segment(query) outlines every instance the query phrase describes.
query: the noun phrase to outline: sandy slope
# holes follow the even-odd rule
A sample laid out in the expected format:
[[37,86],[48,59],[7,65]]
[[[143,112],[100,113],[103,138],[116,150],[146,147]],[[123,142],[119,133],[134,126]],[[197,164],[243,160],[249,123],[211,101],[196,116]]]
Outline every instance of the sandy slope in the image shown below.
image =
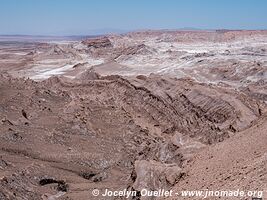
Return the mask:
[[[195,156],[186,168],[188,173],[173,189],[176,191],[187,190],[206,190],[204,189],[213,190],[232,190],[255,191],[265,191],[264,197],[266,198],[267,193],[267,124],[266,117],[263,117],[259,122],[252,127],[244,131],[243,131],[219,144],[212,145],[202,151]],[[239,197],[235,199],[251,199],[248,197],[245,198]],[[220,199],[217,197],[212,197],[209,199]],[[191,197],[190,199],[200,199],[195,197],[196,198]],[[226,199],[234,199],[227,197]]]

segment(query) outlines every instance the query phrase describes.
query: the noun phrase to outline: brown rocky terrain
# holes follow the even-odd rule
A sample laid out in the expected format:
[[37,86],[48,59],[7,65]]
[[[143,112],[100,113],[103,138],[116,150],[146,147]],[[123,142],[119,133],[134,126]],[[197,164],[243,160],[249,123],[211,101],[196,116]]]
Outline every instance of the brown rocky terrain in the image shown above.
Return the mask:
[[[139,197],[142,189],[155,190],[164,189],[179,192],[183,190],[211,190],[236,189],[265,191],[267,180],[266,174],[267,132],[266,103],[267,99],[266,80],[267,67],[266,53],[267,31],[233,31],[201,32],[182,31],[178,32],[150,31],[100,37],[82,41],[58,42],[4,42],[0,43],[0,162],[0,199],[63,199],[83,200],[88,199],[127,199],[123,197],[113,197],[105,198],[92,195],[92,189],[99,189],[102,193],[106,189],[135,191],[137,195],[131,199],[156,199],[151,197]],[[166,199],[176,199],[179,197],[170,197]]]

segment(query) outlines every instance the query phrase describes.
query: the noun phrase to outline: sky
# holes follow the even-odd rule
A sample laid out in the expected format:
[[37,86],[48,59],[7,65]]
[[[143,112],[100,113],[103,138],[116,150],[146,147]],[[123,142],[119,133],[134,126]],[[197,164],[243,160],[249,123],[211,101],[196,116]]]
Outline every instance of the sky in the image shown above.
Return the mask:
[[15,34],[38,35],[80,35],[97,34],[109,32],[118,32],[149,29],[177,29],[186,28],[209,29],[267,29],[267,0],[0,0],[0,34]]

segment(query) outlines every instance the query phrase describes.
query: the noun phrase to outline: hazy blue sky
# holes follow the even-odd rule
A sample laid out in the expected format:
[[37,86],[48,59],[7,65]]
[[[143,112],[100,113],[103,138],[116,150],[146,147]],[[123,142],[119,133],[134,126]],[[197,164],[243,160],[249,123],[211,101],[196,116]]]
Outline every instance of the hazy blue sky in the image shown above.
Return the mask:
[[217,29],[221,28],[232,29],[267,29],[267,0],[0,0],[0,34],[40,34],[44,35],[48,34],[53,35],[88,34],[101,31],[110,30],[125,30],[148,29],[176,29],[186,27],[191,27],[205,29]]

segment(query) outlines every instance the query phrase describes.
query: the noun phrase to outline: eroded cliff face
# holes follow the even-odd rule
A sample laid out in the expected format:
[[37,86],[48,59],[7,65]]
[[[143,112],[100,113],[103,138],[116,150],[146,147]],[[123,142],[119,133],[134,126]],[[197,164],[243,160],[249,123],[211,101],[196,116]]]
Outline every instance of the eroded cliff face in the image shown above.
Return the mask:
[[266,138],[267,66],[267,31],[147,31],[85,39],[84,41],[0,42],[0,195],[0,199],[63,199],[68,200],[101,199],[92,195],[92,189],[99,189],[102,194],[105,189],[134,191],[137,195],[131,199],[154,199],[151,197],[140,197],[141,189],[156,190],[162,189],[175,191],[208,189],[215,190],[227,189],[266,190],[266,162],[267,142]]
[[1,156],[1,194],[4,199],[35,199],[48,198],[58,193],[59,198],[80,199],[87,199],[92,189],[97,188],[101,190],[105,188],[120,189],[128,188],[128,190],[138,191],[142,188],[153,189],[170,189],[188,174],[187,167],[197,153],[211,145],[215,145],[252,126],[265,112],[265,105],[260,101],[245,94],[234,90],[196,82],[191,79],[178,79],[159,75],[141,76],[126,78],[119,76],[100,76],[90,69],[80,77],[75,79],[53,77],[41,82],[35,82],[31,80],[17,79],[5,74],[0,76]]

